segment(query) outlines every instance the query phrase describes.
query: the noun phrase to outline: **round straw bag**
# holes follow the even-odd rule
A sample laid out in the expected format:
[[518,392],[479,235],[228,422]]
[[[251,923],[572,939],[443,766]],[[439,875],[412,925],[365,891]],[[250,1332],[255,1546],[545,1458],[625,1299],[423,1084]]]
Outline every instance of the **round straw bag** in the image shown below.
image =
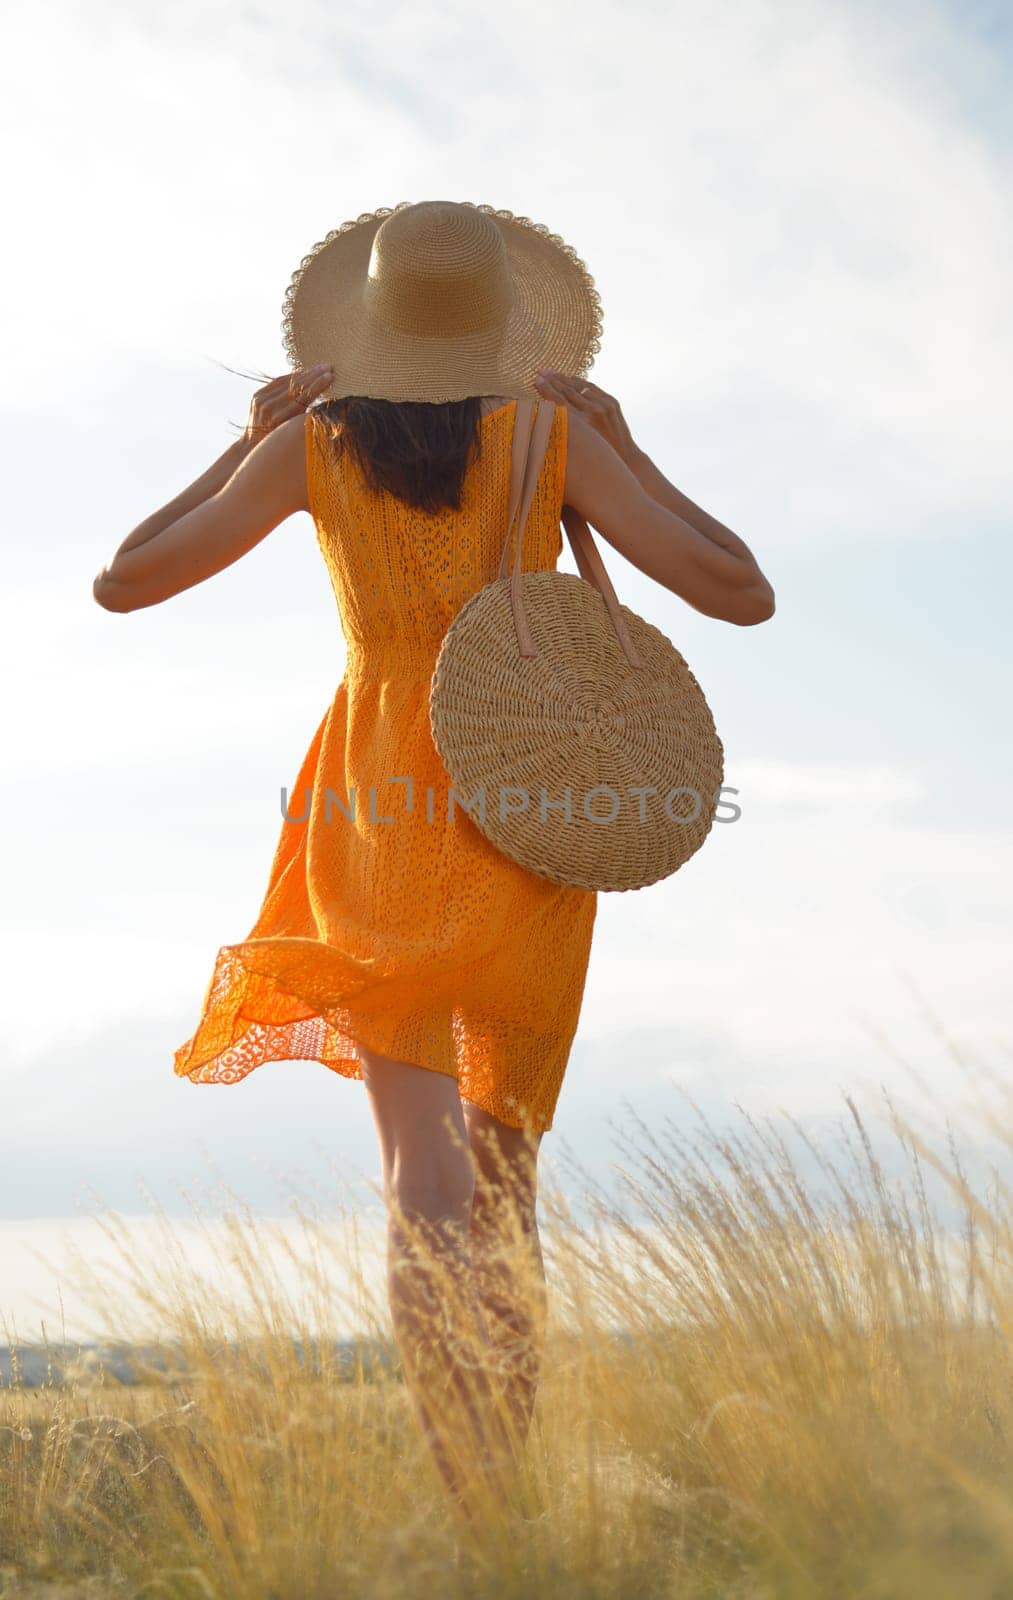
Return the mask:
[[[595,890],[636,890],[672,874],[698,850],[710,831],[723,779],[723,748],[704,694],[681,654],[662,632],[618,601],[585,521],[565,507],[562,518],[581,576],[553,570],[521,571],[523,534],[553,422],[554,406],[520,399],[515,414],[508,527],[498,577],[466,600],[444,636],[431,681],[429,708],[434,743],[452,781],[454,797],[493,845],[524,867],[554,882]],[[512,575],[507,577],[509,549],[519,506],[519,525]]]

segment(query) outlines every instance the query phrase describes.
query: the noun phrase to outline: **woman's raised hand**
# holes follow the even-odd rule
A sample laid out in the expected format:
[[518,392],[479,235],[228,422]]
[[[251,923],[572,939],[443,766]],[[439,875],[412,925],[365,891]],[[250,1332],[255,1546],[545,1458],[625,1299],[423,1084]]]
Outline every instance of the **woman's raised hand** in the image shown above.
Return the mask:
[[617,399],[584,378],[567,376],[553,369],[540,369],[535,378],[535,388],[548,399],[563,404],[580,413],[606,440],[623,459],[629,461],[639,452]]
[[315,366],[296,370],[273,379],[255,392],[251,399],[247,422],[242,436],[249,444],[255,444],[281,423],[305,411],[309,405],[333,380],[333,367],[328,363],[319,363]]

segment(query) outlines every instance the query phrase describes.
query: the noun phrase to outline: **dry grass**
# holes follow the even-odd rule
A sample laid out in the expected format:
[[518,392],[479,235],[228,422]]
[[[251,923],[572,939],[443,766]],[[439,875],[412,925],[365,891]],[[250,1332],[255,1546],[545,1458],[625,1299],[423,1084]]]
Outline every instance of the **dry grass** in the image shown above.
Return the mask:
[[[82,1378],[63,1387],[6,1390],[0,1401],[0,1596],[167,1596],[179,1600],[333,1600],[337,1596],[654,1597],[801,1600],[847,1597],[981,1600],[1013,1594],[1013,1517],[1008,1440],[1013,1423],[1009,1330],[1013,1305],[1009,1190],[997,1180],[984,1199],[967,1183],[951,1137],[945,1159],[890,1107],[889,1121],[907,1176],[889,1176],[851,1099],[839,1125],[844,1164],[810,1146],[822,1183],[803,1179],[783,1128],[742,1115],[741,1136],[703,1126],[693,1140],[671,1119],[660,1132],[640,1127],[615,1200],[585,1180],[581,1221],[559,1188],[542,1189],[542,1233],[553,1304],[539,1400],[519,1491],[510,1505],[489,1504],[483,1540],[470,1543],[449,1513],[434,1470],[412,1425],[399,1363],[348,1372],[298,1360],[291,1334],[312,1341],[309,1312],[295,1308],[266,1270],[256,1218],[230,1218],[228,1257],[243,1270],[247,1304],[223,1304],[214,1279],[188,1275],[167,1228],[163,1273],[137,1281],[126,1258],[124,1282],[154,1310],[184,1366],[139,1388]],[[955,1233],[940,1226],[926,1191],[926,1167],[941,1175],[964,1220]],[[307,1276],[324,1326],[334,1277],[323,1242]],[[366,1338],[387,1338],[385,1311],[362,1292],[357,1314]]]

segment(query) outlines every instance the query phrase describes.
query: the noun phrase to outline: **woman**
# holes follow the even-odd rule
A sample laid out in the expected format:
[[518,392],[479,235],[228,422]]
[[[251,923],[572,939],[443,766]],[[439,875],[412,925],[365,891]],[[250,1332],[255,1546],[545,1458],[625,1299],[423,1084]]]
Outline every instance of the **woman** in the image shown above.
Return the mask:
[[[563,504],[573,507],[634,565],[707,616],[747,626],[770,618],[774,593],[745,543],[675,488],[633,440],[617,401],[582,377],[599,346],[600,302],[586,269],[568,245],[527,219],[469,204],[431,202],[368,214],[331,232],[299,265],[286,296],[283,334],[295,370],[255,394],[245,432],[194,485],[134,529],[93,585],[96,601],[113,612],[156,605],[229,567],[295,511],[310,511],[333,586],[347,647],[347,670],[308,749],[290,797],[260,916],[246,941],[220,949],[195,1035],[176,1053],[175,1072],[198,1083],[239,1081],[264,1060],[312,1059],[365,1082],[379,1134],[389,1212],[388,1277],[392,1316],[416,1417],[455,1503],[467,1508],[476,1467],[507,1472],[527,1434],[534,1402],[544,1311],[544,1276],[535,1215],[537,1148],[551,1121],[578,1020],[596,910],[595,893],[549,882],[497,852],[463,809],[443,804],[447,778],[432,741],[427,694],[441,639],[466,598],[495,577],[504,540],[514,400],[532,395],[554,406],[552,431],[524,532],[524,569],[556,566]],[[477,1341],[481,1358],[437,1330],[436,1268]],[[523,1253],[510,1257],[506,1234],[516,1221]]]

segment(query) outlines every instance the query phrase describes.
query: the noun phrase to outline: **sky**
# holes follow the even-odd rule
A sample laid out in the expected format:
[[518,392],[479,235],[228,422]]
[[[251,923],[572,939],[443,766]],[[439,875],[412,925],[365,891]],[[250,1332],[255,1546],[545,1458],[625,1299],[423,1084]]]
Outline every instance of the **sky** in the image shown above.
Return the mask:
[[775,618],[747,629],[702,617],[598,541],[620,599],[671,636],[708,694],[741,810],[679,873],[643,891],[602,896],[580,1025],[542,1166],[568,1150],[603,1175],[625,1116],[683,1116],[680,1086],[732,1121],[738,1105],[825,1126],[842,1114],[842,1095],[890,1093],[937,1129],[969,1095],[961,1060],[1010,1063],[1011,872],[1009,375],[1013,359],[1010,75],[1013,31],[1000,4],[747,0],[471,5],[184,2],[159,10],[108,0],[82,8],[45,0],[4,22],[0,119],[19,160],[7,175],[3,349],[5,758],[4,1035],[0,1067],[0,1219],[14,1225],[73,1219],[94,1189],[125,1212],[143,1212],[142,1181],[181,1213],[181,1188],[212,1165],[267,1215],[284,1207],[283,1172],[377,1180],[378,1146],[364,1088],[313,1063],[266,1063],[239,1086],[196,1086],[173,1076],[173,1051],[191,1035],[218,947],[245,937],[258,914],[280,825],[279,790],[291,782],[344,670],[340,623],[308,515],[300,512],[226,572],[160,606],[118,617],[94,605],[90,583],[131,528],[201,474],[241,428],[255,383],[286,369],[280,330],[284,291],[302,256],[342,221],[407,199],[473,199],[543,221],[586,261],[603,299],[604,342],[590,377],[619,399],[635,438],[672,480],[746,540],[777,592]]

